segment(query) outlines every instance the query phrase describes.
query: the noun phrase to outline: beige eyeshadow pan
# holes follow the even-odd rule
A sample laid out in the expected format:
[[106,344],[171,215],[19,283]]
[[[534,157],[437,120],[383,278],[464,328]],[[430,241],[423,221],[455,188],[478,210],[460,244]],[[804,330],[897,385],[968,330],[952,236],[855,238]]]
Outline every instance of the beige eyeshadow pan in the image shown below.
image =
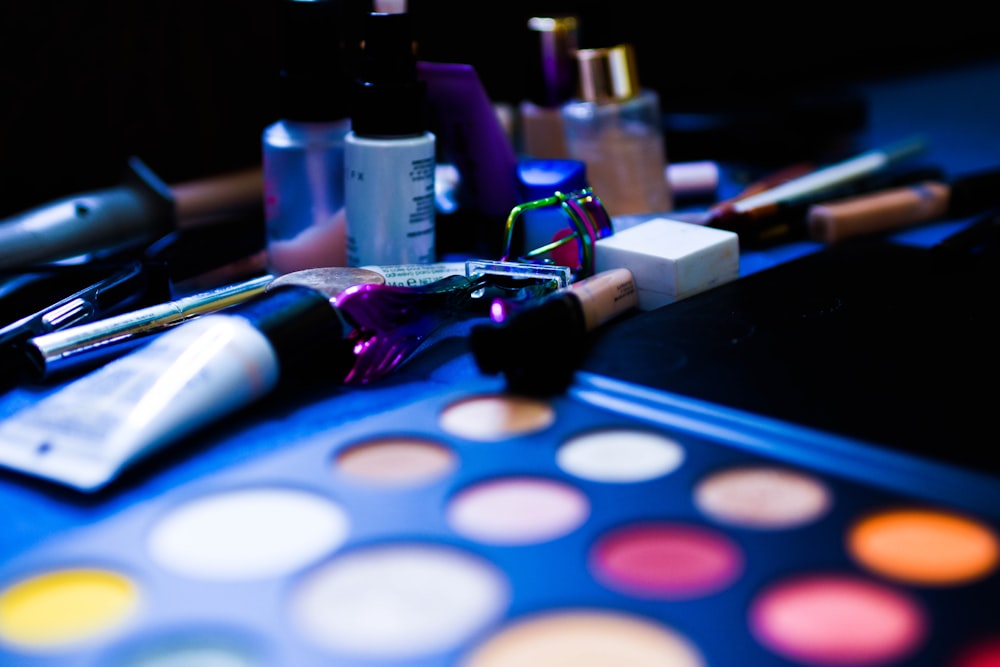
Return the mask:
[[441,412],[439,420],[440,426],[450,434],[478,441],[496,441],[515,436],[540,431],[554,424],[556,416],[553,407],[545,400],[513,395],[498,395],[474,396],[449,405]]
[[703,513],[718,521],[744,527],[763,529],[786,529],[811,523],[826,513],[832,505],[832,496],[826,485],[812,475],[784,468],[771,466],[740,466],[715,472],[703,479],[695,488],[694,502]]
[[456,467],[457,461],[454,452],[442,444],[428,440],[405,436],[380,438],[362,442],[342,450],[335,459],[335,466],[338,471],[367,482],[389,486],[406,486],[429,482],[447,474]]
[[554,665],[572,665],[576,667],[605,667],[611,665],[634,667],[704,667],[705,663],[697,648],[684,636],[672,628],[638,616],[606,610],[575,609],[566,611],[542,614],[516,622],[503,629],[469,654],[461,667],[550,667]]

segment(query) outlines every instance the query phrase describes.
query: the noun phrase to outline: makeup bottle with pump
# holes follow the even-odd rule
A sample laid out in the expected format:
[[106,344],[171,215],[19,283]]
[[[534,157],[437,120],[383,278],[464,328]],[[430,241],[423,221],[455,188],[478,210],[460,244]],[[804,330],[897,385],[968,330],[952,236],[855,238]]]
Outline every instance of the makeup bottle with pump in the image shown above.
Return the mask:
[[610,48],[580,49],[575,52],[578,68],[578,95],[561,107],[569,157],[586,163],[588,180],[611,216],[673,210],[673,197],[665,177],[667,162],[658,94],[653,90],[640,88],[633,47],[629,44],[621,44]]
[[425,103],[426,83],[418,77],[415,42],[409,13],[372,13],[366,17],[359,63],[359,76],[353,91],[351,118],[352,128],[346,137],[345,164],[345,195],[347,222],[347,262],[349,266],[431,263],[436,260],[435,231],[435,196],[436,136],[427,129]]
[[561,106],[573,98],[576,91],[577,66],[573,55],[577,48],[578,20],[573,16],[537,16],[529,19],[527,26],[532,35],[531,45],[532,51],[530,68],[527,77],[527,94],[519,108],[520,151],[528,157],[539,159],[564,159],[568,154],[564,134]]

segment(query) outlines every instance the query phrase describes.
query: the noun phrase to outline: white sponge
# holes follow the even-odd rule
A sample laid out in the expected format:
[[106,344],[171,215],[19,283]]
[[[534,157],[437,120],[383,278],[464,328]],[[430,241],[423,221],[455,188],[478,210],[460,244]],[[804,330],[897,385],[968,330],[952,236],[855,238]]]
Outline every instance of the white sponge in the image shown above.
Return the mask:
[[598,240],[595,245],[595,271],[599,272],[614,268],[627,268],[632,272],[639,295],[638,309],[650,310],[679,300],[733,280],[739,276],[739,250],[738,235],[733,232],[665,218],[655,218]]

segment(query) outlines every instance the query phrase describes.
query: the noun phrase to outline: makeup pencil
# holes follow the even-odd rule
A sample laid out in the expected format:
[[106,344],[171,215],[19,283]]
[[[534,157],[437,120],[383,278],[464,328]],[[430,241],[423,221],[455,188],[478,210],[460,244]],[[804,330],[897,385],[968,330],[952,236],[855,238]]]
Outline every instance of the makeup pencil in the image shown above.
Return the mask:
[[966,217],[1000,204],[1000,167],[968,174],[947,182],[940,180],[930,180],[911,185],[812,206],[807,213],[808,233],[813,240],[829,243],[837,242],[853,237],[899,229],[936,220]]
[[769,203],[746,211],[738,216],[731,217],[724,223],[717,223],[710,226],[735,232],[739,235],[740,242],[749,247],[791,240],[808,238],[807,222],[808,214],[813,207],[860,196],[924,182],[941,180],[945,175],[941,168],[932,165],[915,167],[910,169],[880,171],[798,199]]
[[736,231],[741,222],[777,205],[799,203],[806,201],[817,202],[829,197],[838,188],[881,173],[923,151],[926,143],[920,138],[912,138],[883,148],[866,151],[853,157],[821,168],[746,197],[742,197],[709,211],[702,224]]

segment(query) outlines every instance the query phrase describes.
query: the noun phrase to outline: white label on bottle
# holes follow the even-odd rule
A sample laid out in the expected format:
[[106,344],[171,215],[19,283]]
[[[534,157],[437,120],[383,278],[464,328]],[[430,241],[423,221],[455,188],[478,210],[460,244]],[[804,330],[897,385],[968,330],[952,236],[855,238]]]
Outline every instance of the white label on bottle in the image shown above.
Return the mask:
[[409,264],[384,266],[368,265],[361,268],[381,274],[385,279],[385,284],[393,286],[414,287],[423,286],[453,275],[466,276],[466,262],[439,262],[430,264]]
[[346,140],[345,153],[345,194],[347,241],[347,264],[353,266],[431,263],[436,260],[435,237],[435,136],[429,132],[417,137],[383,139],[361,137],[349,132]]

